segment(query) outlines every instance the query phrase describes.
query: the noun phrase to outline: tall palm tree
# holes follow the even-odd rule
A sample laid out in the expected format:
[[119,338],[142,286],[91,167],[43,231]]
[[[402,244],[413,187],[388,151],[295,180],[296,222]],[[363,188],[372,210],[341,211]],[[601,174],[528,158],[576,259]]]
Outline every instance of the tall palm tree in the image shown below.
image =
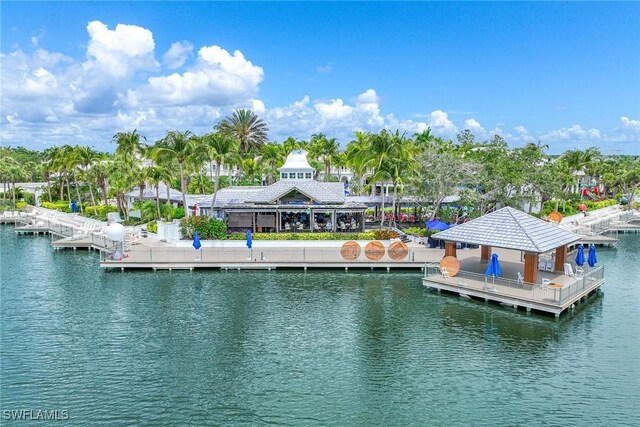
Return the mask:
[[188,208],[186,200],[186,171],[191,165],[191,161],[201,154],[197,151],[197,141],[191,131],[180,132],[175,130],[168,132],[164,138],[156,142],[154,152],[155,158],[161,163],[167,163],[176,162],[179,170],[182,195],[185,214],[187,214]]
[[[160,166],[156,165],[148,168],[147,175],[150,185],[154,186],[156,194],[156,199],[157,219],[161,218],[160,204],[159,185],[163,182],[167,182],[171,180],[171,172],[167,168]],[[169,200],[169,196],[167,196],[167,200]]]
[[347,146],[345,152],[347,164],[354,172],[354,178],[356,178],[358,194],[362,194],[364,187],[364,176],[367,171],[368,166],[367,164],[370,141],[372,135],[367,132],[356,131],[355,133],[356,139],[352,140]]
[[119,132],[114,135],[112,139],[117,145],[115,152],[116,155],[120,157],[130,166],[131,166],[138,161],[144,150],[145,146],[141,141],[143,138],[146,142],[146,138],[138,133],[136,128],[131,132]]
[[312,157],[320,159],[324,166],[324,181],[326,182],[330,181],[331,171],[331,166],[335,159],[339,151],[339,144],[335,138],[327,138],[323,133],[312,135],[309,145],[309,151]]
[[233,112],[233,114],[227,117],[216,126],[219,131],[232,137],[238,141],[240,151],[243,155],[249,153],[254,154],[268,141],[267,134],[269,130],[266,123],[256,115],[253,111],[245,109],[241,109]]
[[214,217],[214,207],[219,186],[220,170],[223,164],[236,158],[238,153],[238,143],[234,139],[223,133],[217,132],[207,134],[203,138],[205,144],[207,156],[210,162],[215,165],[215,177],[212,177],[214,183],[214,187],[212,199],[212,203],[211,216]]
[[260,158],[267,183],[267,185],[273,184],[276,180],[277,174],[277,168],[284,164],[285,158],[284,148],[280,144],[274,143],[268,143],[262,146]]
[[89,171],[92,181],[96,181],[96,185],[99,189],[102,195],[103,201],[105,206],[108,205],[108,182],[109,176],[113,166],[113,161],[103,157],[92,164]]

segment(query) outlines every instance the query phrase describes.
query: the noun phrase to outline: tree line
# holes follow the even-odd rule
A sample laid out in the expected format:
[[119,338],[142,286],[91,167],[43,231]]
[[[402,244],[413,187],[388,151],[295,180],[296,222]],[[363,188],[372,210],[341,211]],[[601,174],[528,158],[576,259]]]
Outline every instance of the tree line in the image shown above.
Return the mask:
[[[398,131],[354,132],[354,137],[342,150],[337,139],[318,132],[305,141],[291,137],[280,143],[268,140],[268,125],[251,110],[236,110],[203,136],[189,131],[170,130],[160,139],[152,143],[136,130],[116,133],[112,139],[115,149],[113,154],[98,151],[86,146],[68,144],[35,151],[22,148],[0,148],[0,180],[4,183],[2,204],[16,206],[16,183],[24,181],[47,181],[44,199],[49,201],[64,200],[69,201],[90,202],[92,206],[107,205],[114,198],[118,209],[125,218],[129,218],[125,194],[138,186],[141,200],[146,187],[155,187],[157,198],[155,206],[157,219],[163,217],[159,191],[161,184],[182,191],[184,207],[187,194],[214,194],[220,188],[230,185],[268,185],[278,180],[278,171],[291,151],[302,148],[309,152],[308,161],[316,170],[316,177],[326,181],[337,181],[339,177],[331,173],[334,168],[348,168],[353,174],[350,190],[355,195],[373,194],[375,183],[390,183],[393,213],[402,196],[412,196],[415,203],[436,214],[445,197],[456,194],[461,197],[460,204],[469,207],[473,216],[480,215],[497,203],[521,207],[526,201],[530,210],[535,203],[556,200],[556,204],[571,198],[571,189],[590,178],[601,186],[605,197],[626,197],[632,204],[640,184],[640,160],[638,156],[604,155],[596,148],[568,151],[558,156],[548,155],[548,146],[536,142],[513,148],[499,135],[488,141],[477,141],[469,130],[460,131],[455,141],[436,137],[429,130],[411,135]],[[223,164],[228,168],[227,176],[220,176]]]

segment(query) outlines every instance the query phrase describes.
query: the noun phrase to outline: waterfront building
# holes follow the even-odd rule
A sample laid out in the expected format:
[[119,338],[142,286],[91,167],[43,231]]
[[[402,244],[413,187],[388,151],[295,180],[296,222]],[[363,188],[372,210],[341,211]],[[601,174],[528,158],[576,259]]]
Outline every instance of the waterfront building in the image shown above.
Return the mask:
[[270,186],[232,186],[218,190],[214,197],[202,197],[197,201],[196,212],[200,215],[210,215],[212,211],[214,216],[226,220],[228,231],[243,231],[251,228],[254,232],[307,231],[364,231],[364,215],[367,205],[351,198],[345,192],[345,184],[341,182],[319,182],[314,179],[315,169],[308,163],[306,150],[294,150],[289,154],[285,163],[279,170],[279,180]]

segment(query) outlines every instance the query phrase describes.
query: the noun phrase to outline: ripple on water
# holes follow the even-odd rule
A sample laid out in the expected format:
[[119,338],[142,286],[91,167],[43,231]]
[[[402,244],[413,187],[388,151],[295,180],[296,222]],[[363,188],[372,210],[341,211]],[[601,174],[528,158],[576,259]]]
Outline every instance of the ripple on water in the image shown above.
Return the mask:
[[430,292],[421,286],[419,274],[402,273],[288,272],[101,272],[96,253],[52,251],[47,238],[17,238],[10,227],[1,227],[1,409],[70,409],[72,425],[156,423],[162,425],[248,424],[310,425],[325,424],[459,424],[494,425],[497,420],[515,424],[586,425],[632,424],[638,417],[640,367],[638,363],[640,243],[638,236],[622,236],[618,250],[600,250],[599,260],[606,265],[607,281],[604,297],[593,299],[559,321]]

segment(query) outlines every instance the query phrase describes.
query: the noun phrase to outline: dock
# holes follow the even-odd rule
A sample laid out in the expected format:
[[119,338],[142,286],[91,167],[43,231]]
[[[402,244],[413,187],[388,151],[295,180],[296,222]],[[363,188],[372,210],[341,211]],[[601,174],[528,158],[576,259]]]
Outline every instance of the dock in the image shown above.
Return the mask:
[[550,285],[520,283],[516,280],[500,278],[488,278],[482,274],[473,272],[461,271],[454,277],[444,276],[437,265],[431,265],[426,268],[422,284],[439,292],[444,291],[479,300],[511,306],[515,309],[523,309],[529,312],[533,310],[541,313],[552,314],[557,317],[566,310],[574,308],[578,304],[599,291],[604,283],[604,267],[595,267],[579,277],[572,277],[555,274],[549,274]]

